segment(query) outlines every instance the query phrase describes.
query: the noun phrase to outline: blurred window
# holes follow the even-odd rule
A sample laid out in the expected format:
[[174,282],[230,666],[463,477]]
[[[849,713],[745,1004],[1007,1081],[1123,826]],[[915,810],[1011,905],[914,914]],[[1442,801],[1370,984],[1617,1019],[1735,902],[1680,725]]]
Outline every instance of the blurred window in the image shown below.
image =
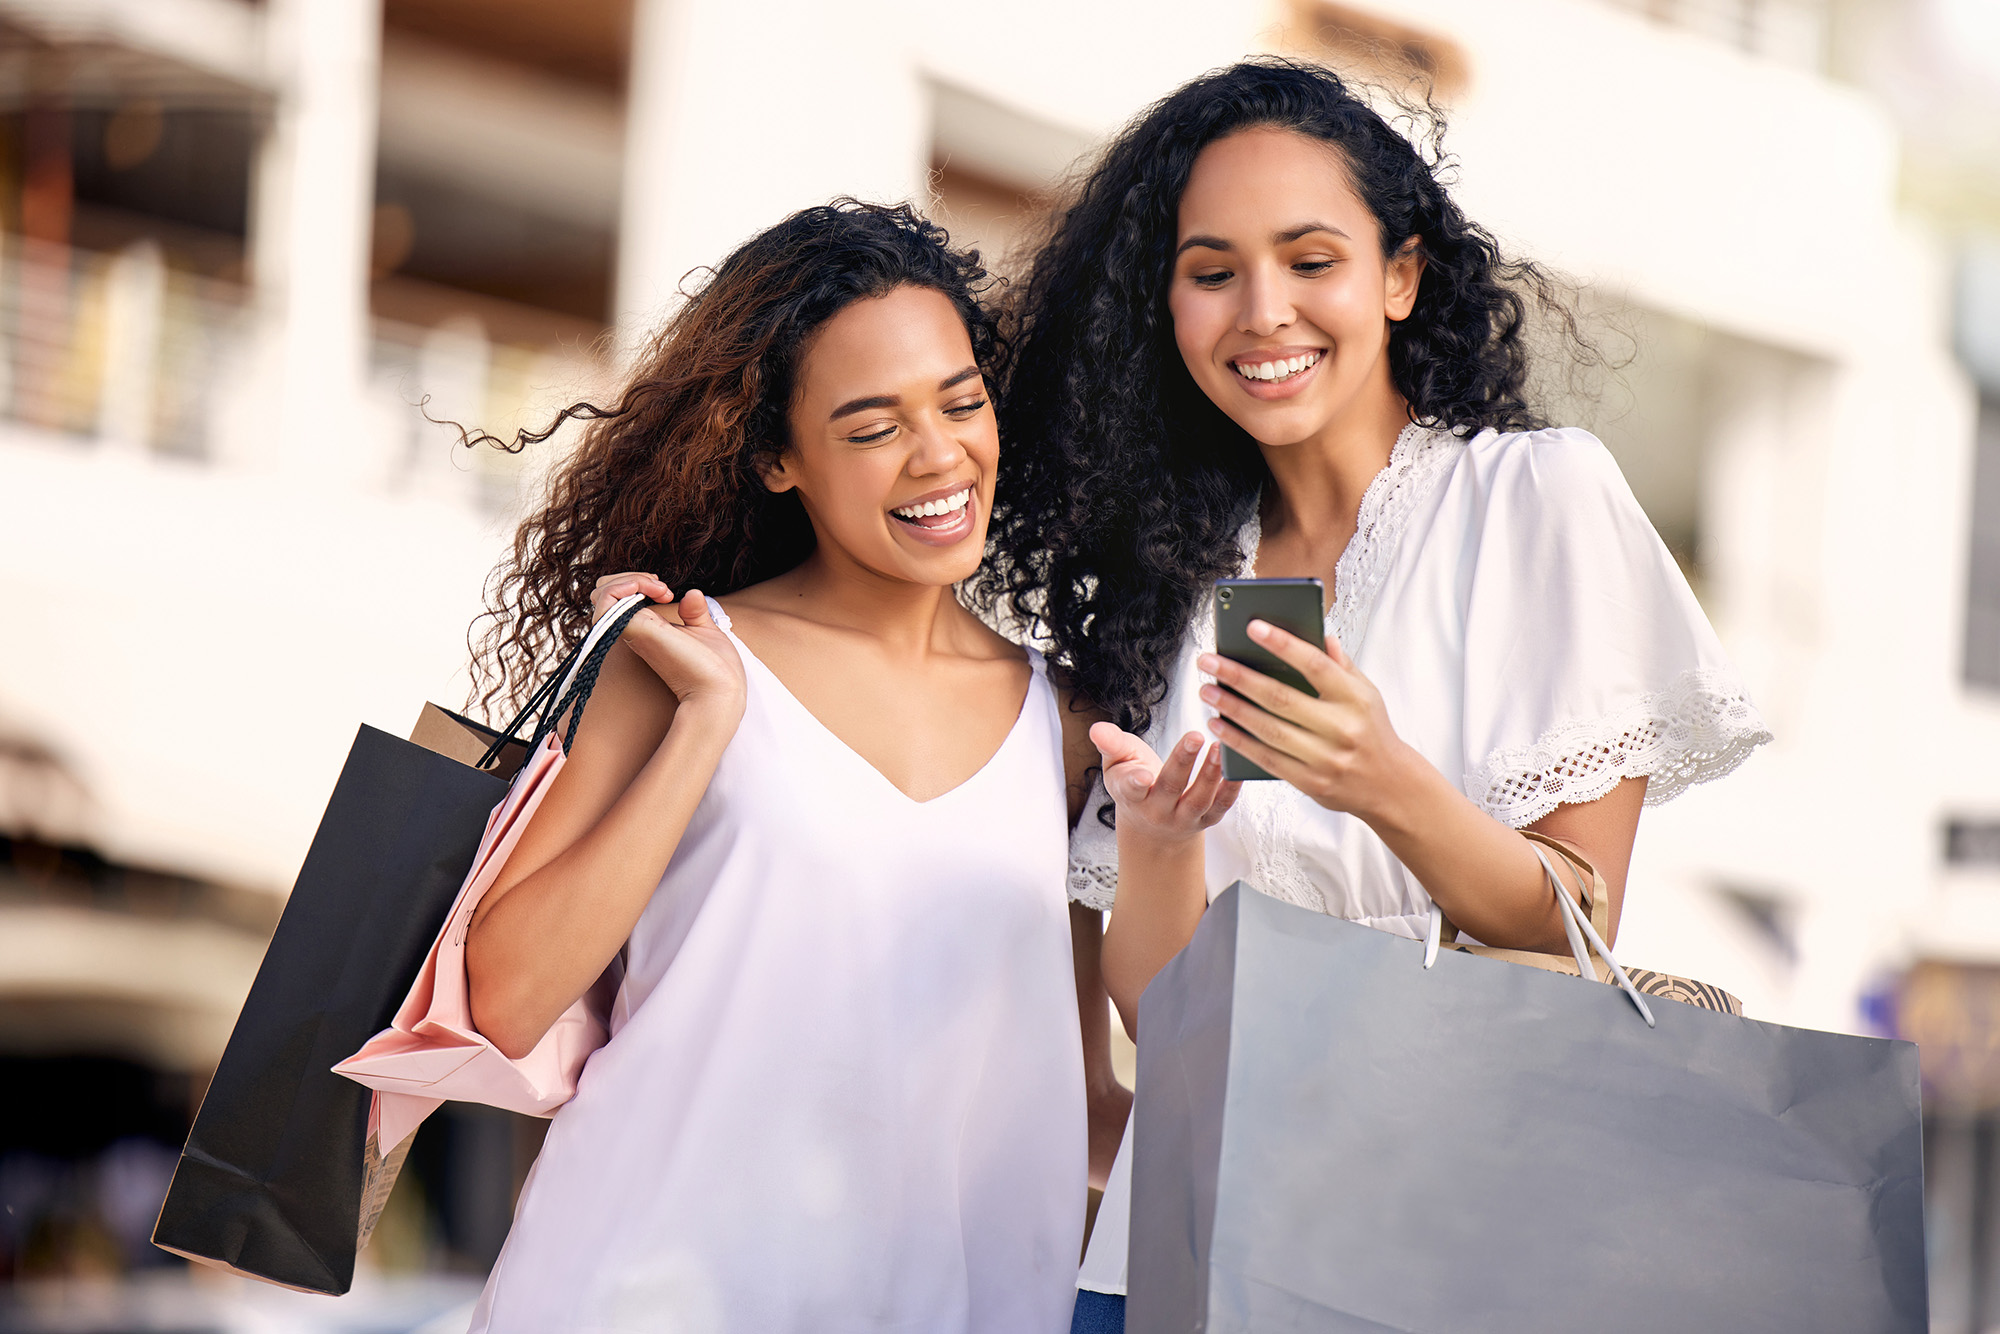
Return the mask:
[[1945,860],[1950,865],[2000,867],[2000,821],[1953,819],[1947,822]]

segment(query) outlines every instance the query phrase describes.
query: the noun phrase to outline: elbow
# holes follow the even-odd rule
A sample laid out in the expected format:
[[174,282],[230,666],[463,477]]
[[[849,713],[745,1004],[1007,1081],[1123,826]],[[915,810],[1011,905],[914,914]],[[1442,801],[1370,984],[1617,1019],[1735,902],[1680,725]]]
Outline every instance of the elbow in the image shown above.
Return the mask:
[[472,951],[467,952],[467,1002],[473,1028],[508,1060],[520,1060],[527,1056],[539,1042],[545,1030],[535,1030],[516,997],[490,977],[484,977],[474,964]]
[[1126,958],[1120,942],[1114,942],[1108,936],[1102,956],[1102,971],[1104,986],[1128,1037],[1136,1042],[1140,998],[1152,975],[1136,967]]
[[523,1035],[511,1032],[496,1036],[489,1035],[482,1027],[481,1032],[501,1055],[512,1061],[522,1060],[530,1054],[536,1045],[535,1041],[525,1039]]
[[468,999],[473,1027],[484,1039],[509,1060],[520,1060],[531,1052],[539,1039],[538,1035],[529,1034],[526,1027],[510,1014],[505,1005],[495,1003],[494,998],[486,997],[483,1001],[477,990],[469,992]]
[[1138,1005],[1140,996],[1138,992],[1129,992],[1124,988],[1111,984],[1107,989],[1122,1026],[1128,1038],[1136,1042],[1137,1036]]
[[1114,1002],[1118,1011],[1121,1024],[1127,1037],[1136,1044],[1137,1038],[1137,1008],[1136,1001],[1131,1005]]

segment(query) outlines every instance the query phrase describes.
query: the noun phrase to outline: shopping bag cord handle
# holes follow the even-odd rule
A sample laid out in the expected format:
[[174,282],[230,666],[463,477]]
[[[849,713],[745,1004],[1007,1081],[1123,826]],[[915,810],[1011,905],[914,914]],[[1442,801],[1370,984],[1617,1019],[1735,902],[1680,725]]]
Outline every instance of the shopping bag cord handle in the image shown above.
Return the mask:
[[596,621],[587,635],[568,653],[510,723],[489,746],[476,767],[483,769],[490,767],[508,744],[517,741],[524,724],[539,711],[541,715],[526,745],[530,753],[539,747],[566,711],[571,718],[562,743],[565,753],[573,742],[584,706],[593,690],[603,662],[619,635],[649,600],[643,595],[633,594],[619,600]]
[[[1632,1001],[1649,1028],[1656,1027],[1656,1021],[1645,1000],[1576,902],[1571,897],[1544,849],[1530,842],[1531,848],[1543,866],[1547,882],[1554,891],[1571,951],[1583,978],[1597,980],[1597,974],[1590,957],[1592,948],[1610,970],[1617,984]],[[1423,967],[1428,970],[1435,965],[1440,950],[1443,922],[1443,910],[1433,901],[1426,936]],[[1577,878],[1581,889],[1581,873]]]

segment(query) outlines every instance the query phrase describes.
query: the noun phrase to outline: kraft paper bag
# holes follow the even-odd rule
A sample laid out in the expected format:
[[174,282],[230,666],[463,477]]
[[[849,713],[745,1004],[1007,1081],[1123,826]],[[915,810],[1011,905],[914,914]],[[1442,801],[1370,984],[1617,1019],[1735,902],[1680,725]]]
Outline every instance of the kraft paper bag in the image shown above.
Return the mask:
[[[503,734],[430,704],[408,741],[361,726],[183,1151],[154,1231],[154,1244],[191,1260],[287,1287],[328,1294],[344,1293],[421,1120],[437,1103],[383,1096],[333,1070],[389,1025],[411,993],[478,861],[497,875],[494,846],[508,826],[507,849],[557,768],[607,651],[645,599],[632,596],[607,611]],[[579,1064],[602,1020],[567,1015],[559,1027],[565,1055]],[[539,708],[540,720],[528,741],[515,737]]]
[[1617,987],[1446,949],[1425,969],[1425,945],[1285,904],[1238,883],[1214,901],[1190,943],[1145,991],[1139,1015],[1128,1326],[1136,1334],[1273,1330],[1429,1334],[1616,1330],[1620,1333],[1923,1334],[1927,1327],[1917,1051],[1910,1043],[1795,1029],[1663,999],[1650,1000],[1651,1027]]

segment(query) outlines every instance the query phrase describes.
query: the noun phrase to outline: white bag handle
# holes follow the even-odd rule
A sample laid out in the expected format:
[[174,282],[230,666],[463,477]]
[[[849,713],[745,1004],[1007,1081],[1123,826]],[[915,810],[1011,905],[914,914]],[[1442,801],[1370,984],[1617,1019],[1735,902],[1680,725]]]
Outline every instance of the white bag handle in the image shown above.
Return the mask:
[[[1595,982],[1599,980],[1591,955],[1592,948],[1610,970],[1617,984],[1629,997],[1649,1027],[1656,1027],[1656,1021],[1647,1004],[1577,903],[1566,890],[1561,879],[1543,848],[1529,843],[1544,868],[1546,880],[1555,894],[1567,938],[1581,978]],[[1427,970],[1434,966],[1440,949],[1444,916],[1440,907],[1433,901],[1430,912],[1423,966]],[[1579,874],[1579,892],[1587,893]]]
[[556,693],[559,699],[568,693],[582,667],[605,633],[623,613],[637,603],[648,600],[645,594],[633,593],[621,598],[594,622],[570,669]]

